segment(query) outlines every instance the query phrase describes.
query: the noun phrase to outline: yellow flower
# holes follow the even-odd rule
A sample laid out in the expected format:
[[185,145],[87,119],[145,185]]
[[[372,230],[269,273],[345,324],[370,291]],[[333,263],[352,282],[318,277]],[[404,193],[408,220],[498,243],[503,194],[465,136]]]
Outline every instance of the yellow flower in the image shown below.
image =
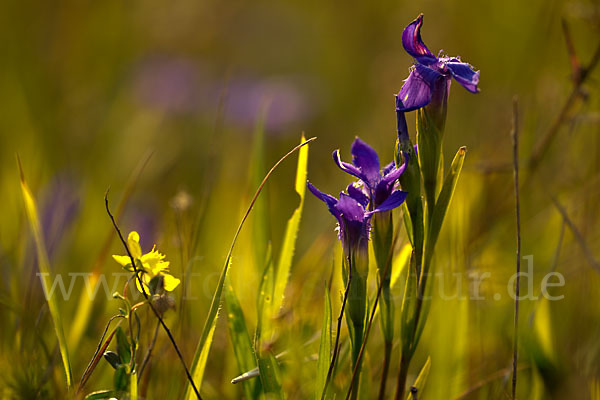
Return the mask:
[[[140,277],[143,282],[146,293],[151,293],[149,286],[150,281],[157,276],[162,276],[164,290],[168,291],[172,291],[180,284],[180,280],[172,276],[169,272],[169,262],[164,260],[165,256],[156,250],[155,245],[149,253],[143,254],[139,242],[139,234],[133,230],[128,237],[128,244],[129,250],[136,263],[137,269],[141,271]],[[114,260],[128,270],[133,272],[130,256],[112,255]],[[136,279],[136,286],[139,292],[143,292],[138,279]]]

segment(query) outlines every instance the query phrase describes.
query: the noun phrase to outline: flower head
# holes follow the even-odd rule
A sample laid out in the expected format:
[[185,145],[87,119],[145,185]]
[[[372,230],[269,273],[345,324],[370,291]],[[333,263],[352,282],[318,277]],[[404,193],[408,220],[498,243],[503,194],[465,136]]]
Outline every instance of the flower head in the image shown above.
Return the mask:
[[[180,280],[169,274],[169,262],[164,260],[165,256],[156,250],[155,245],[150,252],[143,254],[139,242],[140,238],[138,232],[132,231],[128,237],[128,247],[132,257],[135,261],[137,269],[140,273],[140,277],[143,283],[146,293],[154,293],[150,289],[150,282],[156,277],[158,277],[158,282],[162,282],[161,284],[165,291],[173,291],[179,285]],[[122,256],[120,255],[112,255],[113,259],[129,271],[134,272],[135,270],[132,265],[129,255]],[[136,286],[139,292],[143,292],[138,279],[136,279]]]
[[388,203],[394,203],[401,199],[400,204],[405,199],[406,193],[395,189],[395,183],[405,170],[406,163],[397,168],[393,162],[387,165],[380,172],[380,162],[376,151],[358,137],[354,141],[351,148],[352,160],[352,164],[341,161],[338,149],[333,152],[333,159],[340,169],[360,179],[363,183],[368,197],[367,202],[370,209],[386,208]]
[[309,182],[307,184],[310,191],[318,198],[326,203],[331,214],[337,219],[339,228],[339,237],[346,252],[356,249],[366,250],[369,237],[370,225],[370,221],[374,213],[391,210],[401,205],[407,194],[399,191],[398,195],[391,196],[384,202],[372,211],[368,211],[367,208],[370,201],[368,196],[359,188],[353,184],[348,185],[346,192],[348,193],[341,192],[339,196],[339,200],[328,194],[321,192]]
[[420,31],[423,21],[423,13],[403,30],[402,43],[405,50],[415,58],[415,64],[398,95],[397,110],[406,112],[424,107],[432,102],[444,103],[447,97],[452,77],[467,90],[475,94],[479,91],[478,87],[480,72],[474,70],[470,64],[462,62],[459,57],[435,57],[421,39]]

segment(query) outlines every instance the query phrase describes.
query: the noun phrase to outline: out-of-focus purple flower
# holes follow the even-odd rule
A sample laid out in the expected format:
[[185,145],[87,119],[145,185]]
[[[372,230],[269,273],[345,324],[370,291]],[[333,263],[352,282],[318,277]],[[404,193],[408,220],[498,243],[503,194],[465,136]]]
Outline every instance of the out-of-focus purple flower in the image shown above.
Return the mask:
[[149,106],[173,113],[184,113],[196,111],[200,105],[200,85],[197,68],[190,60],[182,59],[174,59],[157,56],[142,62],[136,74],[135,85],[135,91],[139,99]]
[[406,112],[424,107],[431,103],[445,103],[449,89],[452,77],[470,92],[475,93],[479,91],[478,87],[480,72],[474,70],[470,64],[462,62],[459,57],[446,57],[434,56],[422,41],[420,31],[423,21],[423,13],[403,30],[402,43],[405,50],[415,58],[415,64],[411,69],[409,76],[398,94],[399,104],[397,101],[397,107]]
[[308,102],[306,90],[301,88],[300,84],[296,82],[291,77],[266,80],[257,80],[240,78],[232,80],[227,89],[228,93],[226,111],[227,118],[235,123],[253,127],[263,111],[265,114],[265,129],[269,132],[282,131],[290,126],[311,116],[312,110]]
[[328,194],[321,192],[309,182],[307,182],[308,188],[316,197],[325,202],[331,214],[337,219],[339,228],[339,237],[341,241],[345,252],[360,250],[366,251],[368,244],[371,217],[376,213],[391,210],[401,205],[407,194],[398,190],[399,194],[390,197],[376,208],[368,212],[369,197],[361,190],[353,184],[348,185],[347,189],[347,193],[341,192],[339,196],[339,200]]
[[380,163],[379,158],[375,150],[356,136],[351,148],[352,160],[352,164],[341,161],[338,149],[333,152],[333,159],[340,169],[360,179],[364,184],[364,188],[368,195],[368,205],[370,209],[378,209],[388,201],[395,202],[399,200],[400,205],[406,196],[405,192],[395,189],[395,184],[406,168],[406,163],[397,168],[393,162],[387,165],[380,172]]

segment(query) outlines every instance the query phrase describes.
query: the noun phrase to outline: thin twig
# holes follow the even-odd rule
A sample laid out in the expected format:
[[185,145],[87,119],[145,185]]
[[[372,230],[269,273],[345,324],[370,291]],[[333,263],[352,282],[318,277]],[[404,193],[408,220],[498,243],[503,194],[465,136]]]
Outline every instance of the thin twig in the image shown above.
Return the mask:
[[587,245],[585,239],[582,234],[573,222],[569,217],[566,211],[563,206],[559,203],[557,199],[551,196],[551,200],[552,200],[556,208],[562,216],[564,221],[567,225],[573,234],[576,240],[582,249],[584,253],[585,257],[590,265],[598,272],[600,272],[600,264],[595,258],[593,253]]
[[515,197],[516,225],[517,248],[516,253],[516,272],[515,295],[515,304],[513,342],[512,379],[512,399],[516,400],[517,374],[518,344],[518,330],[519,308],[520,274],[521,248],[520,204],[519,195],[519,172],[518,149],[518,101],[516,97],[513,100],[513,125],[511,134],[513,146],[513,158],[514,180]]
[[[331,360],[323,390],[321,400],[325,399],[328,386],[332,377],[333,371],[335,367],[336,362],[339,351],[339,342],[343,317],[352,278],[352,267],[349,260],[348,265],[348,277],[344,293],[342,304],[339,315],[337,321],[337,329],[333,355]],[[350,260],[350,257],[347,259]]]
[[528,167],[530,177],[538,166],[560,128],[567,119],[568,114],[575,101],[581,96],[581,87],[592,71],[600,61],[600,43],[587,66],[577,68],[579,72],[574,76],[573,87],[557,118],[546,133],[536,144],[530,157]]
[[141,378],[145,368],[149,361],[156,343],[157,338],[160,326],[160,324],[157,320],[157,324],[153,335],[153,338],[145,356],[141,364],[138,375],[138,382],[139,382]]
[[[379,299],[381,295],[383,287],[383,284],[380,282],[369,320],[363,341],[357,359],[353,372],[351,380],[350,385],[347,392],[346,399],[347,400],[350,398],[351,394],[356,378],[357,374],[366,345],[374,317],[378,304]],[[398,228],[401,224],[398,224],[391,248],[389,252],[387,257],[385,271],[383,276],[387,276],[387,274],[390,268],[393,252],[393,250],[396,246],[399,237],[398,232]]]
[[188,369],[178,346],[169,329],[156,309],[153,305],[150,298],[146,292],[145,288],[140,276],[140,271],[137,270],[135,261],[125,240],[109,208],[108,195],[108,190],[105,195],[105,204],[106,210],[119,237],[129,257],[133,267],[144,297],[148,302],[149,306],[161,324],[173,346],[177,354],[186,373],[186,375],[198,399],[202,399],[198,390]]

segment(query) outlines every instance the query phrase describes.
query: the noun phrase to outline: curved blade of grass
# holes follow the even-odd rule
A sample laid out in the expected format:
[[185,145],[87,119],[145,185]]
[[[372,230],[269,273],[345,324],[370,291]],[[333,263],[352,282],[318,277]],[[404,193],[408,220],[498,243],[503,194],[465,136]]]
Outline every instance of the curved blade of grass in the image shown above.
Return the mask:
[[58,341],[59,349],[63,366],[65,371],[66,381],[68,389],[72,386],[72,374],[68,350],[64,333],[61,316],[57,304],[56,297],[48,295],[51,281],[50,276],[50,265],[40,225],[36,202],[25,180],[20,160],[17,155],[18,165],[20,176],[21,189],[28,221],[34,238],[37,253],[38,265],[43,291],[46,298]]
[[[227,274],[224,286],[225,303],[227,308],[227,317],[229,330],[237,363],[241,373],[256,368],[256,362],[249,333],[247,327],[242,309],[236,294],[230,280]],[[248,400],[254,398],[256,384],[255,380],[243,381],[243,388],[245,396]]]
[[315,390],[315,398],[317,399],[321,397],[325,384],[331,359],[332,340],[331,329],[332,308],[329,289],[326,285],[325,290],[325,300],[323,320],[317,366],[317,372]]
[[[413,392],[416,388],[417,397],[422,399],[422,393],[425,387],[426,382],[428,377],[431,365],[431,357],[428,357],[426,361],[409,392]],[[409,393],[406,400],[411,400],[414,398],[412,393]]]
[[[300,149],[298,159],[295,183],[295,189],[300,198],[299,204],[288,221],[287,224],[284,239],[277,266],[275,283],[273,297],[273,317],[278,313],[283,303],[285,291],[287,284],[292,264],[297,236],[305,198],[307,174],[308,152],[309,148],[306,146]],[[305,141],[304,133],[301,137],[301,144]]]
[[[194,381],[198,383],[198,387],[201,386],[203,375],[215,328],[226,274],[231,263],[231,258],[235,244],[243,226],[267,180],[279,165],[294,152],[316,139],[315,136],[295,147],[280,159],[269,171],[259,186],[251,201],[249,206],[236,231],[225,261],[211,304],[209,311],[194,357],[192,365],[191,374]],[[189,384],[185,398],[188,400],[194,399],[194,392]]]

